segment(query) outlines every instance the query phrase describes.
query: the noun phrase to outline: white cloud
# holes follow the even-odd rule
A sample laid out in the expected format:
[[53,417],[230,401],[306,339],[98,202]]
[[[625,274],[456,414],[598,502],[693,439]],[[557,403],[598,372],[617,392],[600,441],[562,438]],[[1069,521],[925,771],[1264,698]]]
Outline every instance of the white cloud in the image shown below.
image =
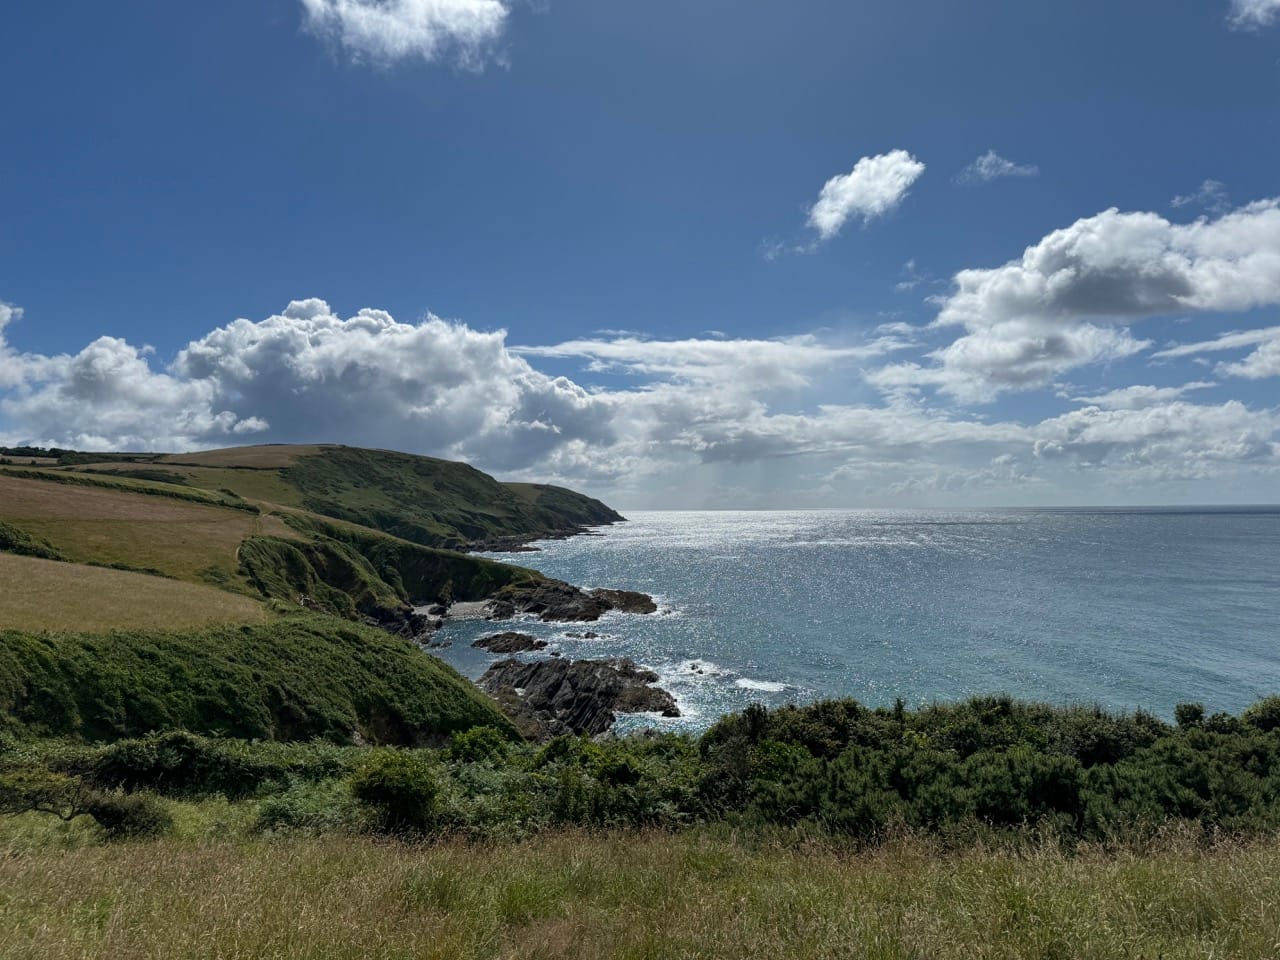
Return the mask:
[[1124,213],[1111,209],[1048,235],[1016,260],[997,268],[965,270],[954,276],[955,291],[942,302],[935,328],[963,327],[965,334],[931,355],[933,365],[903,364],[884,368],[873,379],[884,388],[897,391],[929,384],[965,401],[987,401],[1002,391],[1042,386],[1075,366],[1119,360],[1145,349],[1150,342],[1133,337],[1126,326],[1148,317],[1198,311],[1237,311],[1280,302],[1280,201],[1267,199],[1214,219],[1176,225],[1154,213]]
[[857,162],[850,173],[833,177],[827,181],[809,214],[809,225],[817,231],[822,242],[837,236],[849,218],[860,217],[864,223],[888,213],[897,207],[907,195],[909,189],[925,171],[925,165],[905,150],[898,149],[882,155],[864,157]]
[[430,315],[418,324],[400,324],[384,311],[365,309],[344,321],[322,300],[292,302],[284,313],[256,323],[241,319],[192,343],[178,355],[173,370],[191,381],[214,383],[217,395],[243,416],[260,415],[272,424],[272,437],[339,437],[369,446],[397,446],[484,462],[495,468],[531,462],[572,438],[607,444],[611,439],[609,401],[591,395],[567,379],[547,377],[507,350],[504,332],[484,333]]
[[1233,363],[1219,363],[1215,369],[1219,374],[1250,379],[1261,379],[1280,375],[1280,327],[1270,327],[1224,334],[1213,340],[1170,347],[1155,354],[1156,358],[1173,358],[1199,355],[1205,353],[1231,350],[1256,345],[1256,349],[1240,361]]
[[1135,410],[1144,409],[1173,401],[1192,391],[1213,388],[1216,384],[1209,381],[1196,381],[1179,386],[1169,387],[1158,387],[1147,385],[1136,385],[1115,389],[1099,395],[1073,398],[1076,402],[1083,403],[1111,410]]
[[0,301],[0,390],[19,385],[24,375],[24,366],[19,358],[12,352],[7,343],[4,329],[12,322],[21,318],[23,312],[18,308]]
[[305,12],[307,29],[320,36],[333,39],[356,61],[384,65],[411,58],[419,58],[429,63],[450,58],[467,68],[480,68],[488,58],[502,35],[509,12],[506,0],[301,0]]
[[591,361],[589,369],[668,378],[674,382],[731,385],[746,383],[763,390],[808,386],[812,373],[844,363],[869,360],[911,346],[913,341],[899,331],[856,345],[833,346],[808,335],[770,340],[727,339],[649,340],[633,336],[569,341],[553,345],[512,348],[525,356],[586,358]]
[[1232,0],[1229,21],[1234,27],[1241,29],[1258,29],[1272,24],[1280,20],[1280,0]]
[[1213,340],[1173,346],[1162,350],[1152,355],[1157,358],[1175,358],[1196,355],[1207,352],[1230,350],[1280,339],[1280,327],[1268,327],[1244,331],[1240,331],[1223,334]]
[[1109,474],[1115,482],[1141,483],[1157,481],[1204,480],[1221,472],[1224,465],[1243,466],[1253,465],[1274,469],[1280,458],[1275,438],[1280,426],[1280,418],[1274,410],[1254,411],[1234,399],[1217,406],[1174,401],[1133,408],[1104,409],[1093,405],[1042,422],[1036,428],[1035,456],[1047,460],[1070,458],[1081,468]]
[[1207,178],[1194,192],[1186,195],[1177,195],[1172,199],[1171,204],[1175,209],[1190,206],[1199,206],[1214,214],[1221,214],[1230,209],[1230,200],[1224,184],[1219,181]]
[[[963,501],[1076,498],[1101,488],[1110,501],[1127,484],[1204,482],[1215,496],[1232,477],[1271,479],[1276,470],[1276,411],[1250,410],[1236,400],[1215,407],[1188,403],[1182,395],[1201,386],[1124,388],[1081,400],[1090,406],[1034,424],[989,420],[904,399],[829,403],[824,389],[838,383],[856,396],[862,369],[913,345],[920,330],[896,322],[877,329],[864,340],[836,344],[814,335],[773,340],[647,340],[635,335],[591,338],[538,347],[509,346],[504,332],[481,332],[431,316],[410,325],[372,308],[341,318],[322,300],[301,300],[263,321],[236,320],[191,342],[165,367],[148,350],[102,336],[74,355],[19,354],[4,347],[8,386],[0,390],[0,433],[6,440],[88,448],[187,449],[250,442],[325,441],[394,448],[466,460],[507,477],[567,483],[626,505],[726,505],[724,490],[750,491],[743,501],[761,505]],[[626,376],[625,386],[593,390],[530,365],[542,357]],[[0,335],[17,313],[7,307],[0,315]]]
[[994,150],[990,150],[978,157],[955,177],[959,183],[974,183],[989,182],[997,179],[1010,177],[1019,178],[1036,177],[1039,173],[1039,168],[1035,165],[1015,163],[1001,156]]

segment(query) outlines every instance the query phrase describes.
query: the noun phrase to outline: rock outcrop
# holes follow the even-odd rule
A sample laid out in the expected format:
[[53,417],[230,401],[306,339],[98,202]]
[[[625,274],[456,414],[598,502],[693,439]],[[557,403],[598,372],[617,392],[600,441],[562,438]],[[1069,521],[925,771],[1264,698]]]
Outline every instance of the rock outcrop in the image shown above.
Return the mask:
[[588,660],[570,661],[555,659],[524,662],[511,658],[493,665],[479,680],[479,685],[496,698],[508,714],[531,735],[543,740],[564,733],[595,735],[605,732],[615,722],[617,712],[660,712],[663,716],[676,717],[680,715],[674,698],[666,691],[651,685],[659,678],[652,671],[641,668],[629,659]]
[[611,589],[597,589],[590,592],[592,597],[603,601],[609,604],[610,608],[626,613],[639,614],[651,614],[657,612],[657,605],[651,596],[640,592]]
[[547,648],[547,642],[526,634],[508,631],[484,637],[475,641],[471,646],[500,654],[507,654],[541,650]]
[[487,617],[494,620],[508,619],[519,613],[535,614],[543,621],[566,622],[592,622],[614,609],[630,613],[646,614],[655,612],[657,607],[651,597],[642,593],[630,591],[599,589],[588,592],[563,581],[548,579],[533,583],[504,586],[487,604]]

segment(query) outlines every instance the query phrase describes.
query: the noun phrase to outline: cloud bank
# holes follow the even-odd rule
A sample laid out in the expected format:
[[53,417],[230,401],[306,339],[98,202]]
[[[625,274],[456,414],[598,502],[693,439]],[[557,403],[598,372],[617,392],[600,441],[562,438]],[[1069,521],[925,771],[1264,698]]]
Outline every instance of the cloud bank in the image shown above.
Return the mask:
[[[916,337],[930,332],[896,323],[844,341],[813,335],[776,339],[649,340],[630,333],[541,345],[510,345],[503,331],[484,332],[430,315],[414,323],[401,323],[382,310],[364,309],[344,318],[322,301],[310,298],[260,321],[236,320],[190,342],[164,365],[149,350],[112,337],[99,338],[74,355],[47,356],[16,352],[6,340],[22,323],[15,307],[0,310],[0,440],[95,449],[188,449],[246,443],[328,441],[399,449],[467,460],[505,477],[565,482],[632,506],[850,505],[858,503],[1088,499],[1114,501],[1161,484],[1273,483],[1280,464],[1280,413],[1232,401],[1193,403],[1188,395],[1214,386],[1202,380],[1173,387],[1134,385],[1076,397],[1073,409],[1038,420],[982,417],[900,396],[832,402],[831,385],[871,384],[901,365],[893,355],[920,348]],[[581,364],[578,379],[548,375],[533,364],[544,359]],[[1168,349],[1215,349],[1216,341]]]

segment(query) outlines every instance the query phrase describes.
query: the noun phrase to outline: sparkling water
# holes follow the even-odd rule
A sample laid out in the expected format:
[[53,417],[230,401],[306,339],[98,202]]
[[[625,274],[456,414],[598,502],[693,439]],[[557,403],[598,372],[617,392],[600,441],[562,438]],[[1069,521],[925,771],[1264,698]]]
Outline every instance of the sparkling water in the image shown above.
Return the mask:
[[620,724],[697,729],[755,701],[772,705],[850,696],[870,705],[917,704],[999,692],[1054,703],[1086,703],[1121,709],[1144,708],[1168,718],[1176,702],[1202,701],[1210,711],[1236,711],[1280,688],[1280,508],[1180,508],[951,511],[635,512],[627,522],[572,539],[539,543],[537,553],[499,556],[576,584],[641,590],[656,596],[661,612],[650,616],[610,614],[595,624],[453,622],[438,637],[453,644],[438,653],[470,677],[477,678],[496,657],[470,647],[471,640],[499,630],[516,629],[550,641],[547,650],[572,659],[627,656],[657,672],[685,715],[680,719],[624,718]]

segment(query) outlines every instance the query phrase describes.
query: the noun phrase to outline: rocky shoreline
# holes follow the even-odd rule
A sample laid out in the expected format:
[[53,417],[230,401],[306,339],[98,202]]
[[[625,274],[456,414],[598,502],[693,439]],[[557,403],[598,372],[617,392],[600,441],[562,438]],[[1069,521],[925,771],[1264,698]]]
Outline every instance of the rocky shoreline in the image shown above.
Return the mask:
[[666,691],[652,685],[659,679],[655,672],[639,667],[629,659],[576,660],[553,659],[522,661],[512,657],[492,665],[480,679],[477,685],[492,696],[528,737],[542,741],[563,734],[596,736],[605,733],[615,722],[617,713],[657,712],[666,717],[681,716],[675,699]]
[[[619,713],[655,712],[671,718],[681,714],[671,693],[653,685],[659,676],[627,659],[562,659],[554,652],[547,659],[521,660],[509,656],[491,666],[476,684],[495,699],[526,736],[542,741],[564,733],[593,736],[607,732]],[[532,615],[542,622],[591,623],[612,611],[638,615],[655,614],[658,606],[650,595],[634,591],[600,588],[587,591],[561,580],[547,579],[530,584],[504,587],[487,600],[428,607],[424,616],[436,629],[449,619],[480,618],[497,622]],[[495,654],[537,653],[547,649],[547,641],[509,629],[480,638],[471,646]],[[582,638],[594,638],[598,635],[586,630]]]
[[[627,659],[566,660],[553,652],[549,658],[523,661],[511,656],[492,665],[476,684],[495,699],[527,736],[541,741],[565,733],[595,736],[608,732],[618,713],[656,712],[671,718],[681,714],[671,693],[655,686],[657,675]],[[585,590],[564,581],[547,578],[531,583],[505,586],[485,600],[435,604],[405,615],[403,620],[379,625],[429,650],[451,645],[432,639],[448,620],[475,617],[493,621],[511,620],[518,616],[535,616],[540,622],[593,623],[611,611],[640,615],[657,613],[657,604],[650,595],[635,591],[601,588]],[[537,552],[533,541],[599,535],[592,527],[622,521],[617,513],[601,523],[551,531],[534,538],[492,538],[470,542],[462,549],[468,552]],[[515,631],[504,631],[475,640],[471,646],[494,654],[539,653],[547,648],[547,642]],[[581,637],[596,638],[589,630]]]

